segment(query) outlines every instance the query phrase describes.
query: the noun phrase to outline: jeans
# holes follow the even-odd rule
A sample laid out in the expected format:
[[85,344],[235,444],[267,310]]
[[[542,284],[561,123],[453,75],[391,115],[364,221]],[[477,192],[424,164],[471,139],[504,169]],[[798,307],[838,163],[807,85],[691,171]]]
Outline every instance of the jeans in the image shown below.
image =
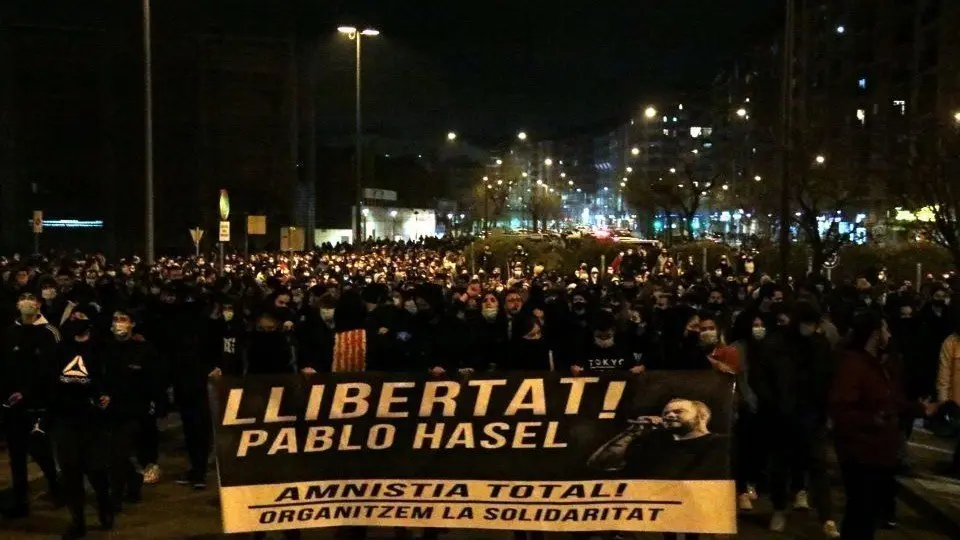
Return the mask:
[[846,495],[846,508],[840,534],[844,540],[874,540],[877,524],[890,506],[896,495],[896,485],[893,467],[883,467],[863,465],[854,463],[840,463]]
[[821,522],[831,521],[835,519],[828,473],[828,458],[829,446],[826,427],[818,422],[780,420],[768,423],[766,432],[771,444],[772,463],[771,472],[771,497],[775,511],[784,511],[787,506],[788,491],[798,492],[805,489],[809,491],[812,506],[817,512]]

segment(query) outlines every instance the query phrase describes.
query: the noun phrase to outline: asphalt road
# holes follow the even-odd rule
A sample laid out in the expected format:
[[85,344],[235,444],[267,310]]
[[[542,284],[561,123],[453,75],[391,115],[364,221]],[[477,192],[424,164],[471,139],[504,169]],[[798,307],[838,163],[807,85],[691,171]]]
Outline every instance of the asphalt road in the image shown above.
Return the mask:
[[[92,539],[143,540],[210,540],[230,537],[221,534],[217,493],[214,487],[202,492],[174,484],[174,480],[187,466],[177,425],[173,425],[164,436],[162,465],[165,473],[159,484],[145,487],[143,502],[128,509],[118,517],[116,530],[109,532],[92,531],[87,537]],[[44,495],[42,479],[32,482],[33,513],[29,518],[13,521],[0,521],[0,540],[35,540],[57,538],[68,527],[69,519],[66,509],[54,510]],[[770,533],[766,528],[771,512],[770,506],[761,498],[755,511],[741,516],[739,539],[822,539],[820,527],[810,512],[794,511],[789,515],[787,532],[783,534]],[[902,503],[899,507],[900,527],[893,531],[881,531],[879,540],[920,540],[949,539],[949,534],[937,529],[934,521],[918,514]],[[447,532],[440,538],[460,540],[512,538],[512,534],[465,530]],[[9,485],[9,473],[5,454],[0,460],[0,489]],[[305,539],[333,539],[333,533],[328,530],[313,530],[304,534]],[[371,529],[370,538],[393,539],[394,533],[391,529]],[[839,511],[843,508],[842,490],[835,479],[834,497]],[[95,509],[91,505],[88,509],[88,524],[97,524]],[[635,535],[636,540],[659,539],[659,535]],[[547,538],[569,538],[569,535],[557,534]],[[38,471],[32,466],[31,471],[35,477]]]

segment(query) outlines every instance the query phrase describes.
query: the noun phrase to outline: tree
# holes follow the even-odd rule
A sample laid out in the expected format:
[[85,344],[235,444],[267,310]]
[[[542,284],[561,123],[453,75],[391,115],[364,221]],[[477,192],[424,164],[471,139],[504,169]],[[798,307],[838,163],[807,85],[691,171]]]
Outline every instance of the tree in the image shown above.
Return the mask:
[[953,125],[939,125],[932,129],[919,130],[907,137],[896,156],[903,156],[896,161],[895,174],[890,175],[889,192],[898,194],[901,204],[915,212],[925,208],[933,218],[931,222],[922,222],[921,226],[929,238],[949,251],[956,265],[960,267],[960,122]]
[[793,224],[798,227],[811,251],[813,269],[818,269],[845,244],[850,242],[850,237],[840,233],[837,217],[847,215],[867,205],[872,193],[874,175],[862,146],[865,138],[848,126],[809,123],[791,134],[790,173],[786,186],[793,210]]

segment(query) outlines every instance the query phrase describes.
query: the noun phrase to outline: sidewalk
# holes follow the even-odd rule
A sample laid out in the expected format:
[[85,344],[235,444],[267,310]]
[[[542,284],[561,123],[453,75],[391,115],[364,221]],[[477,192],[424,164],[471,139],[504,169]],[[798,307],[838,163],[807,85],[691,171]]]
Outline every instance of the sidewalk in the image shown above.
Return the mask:
[[956,441],[937,438],[921,427],[916,427],[908,445],[910,461],[912,466],[911,473],[898,478],[900,485],[900,496],[904,501],[931,519],[936,520],[938,526],[950,533],[952,538],[960,538],[960,479],[942,475],[943,467],[951,461]]

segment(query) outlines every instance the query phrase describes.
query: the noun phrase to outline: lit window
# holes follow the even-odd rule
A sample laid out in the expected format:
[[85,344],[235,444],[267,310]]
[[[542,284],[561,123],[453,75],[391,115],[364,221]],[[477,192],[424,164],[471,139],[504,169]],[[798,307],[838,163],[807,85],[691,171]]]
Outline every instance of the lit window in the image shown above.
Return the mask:
[[673,117],[672,120],[675,124],[678,120],[677,117]]
[[861,125],[865,125],[866,113],[867,112],[863,109],[857,109],[856,115],[858,120],[860,121]]
[[906,101],[904,100],[894,100],[893,103],[894,106],[899,108],[900,110],[901,115],[905,115],[906,111]]
[[701,127],[697,127],[695,126],[690,128],[690,133],[691,137],[696,138],[700,137],[703,131]]
[[668,122],[668,117],[666,116],[664,116],[662,120],[664,123]]
[[858,80],[858,87],[861,89],[866,89],[867,87],[867,80],[866,78],[862,78]]
[[670,130],[668,129],[663,129],[663,132],[664,136],[670,136]]
[[710,127],[706,127],[702,128],[702,134],[703,136],[708,137],[712,135],[712,128]]
[[836,27],[836,30],[837,34],[841,34],[841,35],[845,33],[845,26],[841,25],[840,25]]
[[682,111],[683,109],[683,104],[679,104],[678,109]]

